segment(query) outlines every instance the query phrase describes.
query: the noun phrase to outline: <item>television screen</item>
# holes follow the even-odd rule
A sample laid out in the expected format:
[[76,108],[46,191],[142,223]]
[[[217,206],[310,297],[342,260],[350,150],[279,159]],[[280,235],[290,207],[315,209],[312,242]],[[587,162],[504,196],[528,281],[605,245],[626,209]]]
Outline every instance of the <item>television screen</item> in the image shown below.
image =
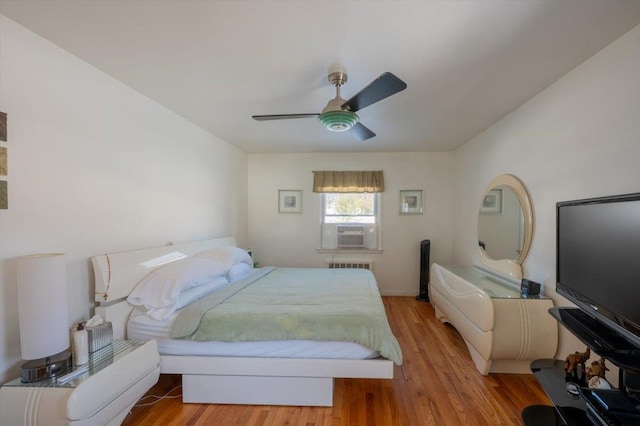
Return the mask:
[[636,343],[640,343],[640,193],[584,200],[570,201],[557,203],[557,291],[575,303],[587,313],[613,327]]

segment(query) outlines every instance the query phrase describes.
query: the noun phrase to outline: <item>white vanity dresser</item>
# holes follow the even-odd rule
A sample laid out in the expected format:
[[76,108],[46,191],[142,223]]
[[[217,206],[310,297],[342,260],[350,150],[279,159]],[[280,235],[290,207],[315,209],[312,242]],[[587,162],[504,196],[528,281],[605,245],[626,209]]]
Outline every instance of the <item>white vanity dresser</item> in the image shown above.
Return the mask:
[[520,294],[521,265],[529,250],[533,231],[533,218],[530,198],[524,186],[514,175],[502,175],[492,181],[483,196],[478,219],[478,260],[482,266],[468,265],[442,265],[435,263],[431,266],[429,294],[438,319],[454,326],[462,337],[479,372],[484,375],[491,373],[531,373],[530,365],[532,361],[542,358],[554,358],[557,350],[558,328],[556,321],[547,312],[554,305],[551,299],[540,296],[524,296]]
[[530,373],[530,363],[534,360],[542,358],[554,358],[557,345],[557,323],[548,313],[548,309],[554,306],[550,298],[523,298],[517,285],[476,267],[467,265],[439,265],[435,263],[431,267],[430,298],[435,308],[436,317],[441,321],[451,323],[462,336],[469,350],[471,357],[481,374],[496,373]]

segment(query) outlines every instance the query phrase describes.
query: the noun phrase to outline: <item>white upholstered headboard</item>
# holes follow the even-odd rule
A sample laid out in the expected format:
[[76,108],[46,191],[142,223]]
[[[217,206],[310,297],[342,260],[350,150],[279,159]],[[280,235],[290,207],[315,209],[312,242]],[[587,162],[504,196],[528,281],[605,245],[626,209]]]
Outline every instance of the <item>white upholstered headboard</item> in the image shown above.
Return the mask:
[[187,242],[179,242],[164,246],[100,255],[91,258],[94,270],[96,312],[109,321],[113,322],[114,339],[125,339],[126,322],[132,307],[124,300],[143,277],[163,264],[188,256],[192,256],[201,251],[217,247],[237,245],[235,238],[230,236],[213,239]]

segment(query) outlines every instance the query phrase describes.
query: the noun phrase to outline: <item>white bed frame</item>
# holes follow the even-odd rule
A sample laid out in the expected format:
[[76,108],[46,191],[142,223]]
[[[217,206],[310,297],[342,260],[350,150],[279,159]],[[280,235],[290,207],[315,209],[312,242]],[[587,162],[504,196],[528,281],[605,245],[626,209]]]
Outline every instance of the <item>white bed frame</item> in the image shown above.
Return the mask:
[[[333,378],[364,378],[393,379],[393,362],[384,358],[361,360],[282,358],[264,358],[160,355],[161,374],[182,374],[183,403],[211,403],[234,404],[313,406],[333,406]],[[92,258],[95,277],[95,290],[96,312],[113,324],[114,339],[126,339],[126,324],[133,307],[125,299],[141,278],[160,265],[148,266],[156,260],[186,255],[190,256],[207,249],[228,245],[237,246],[234,236],[193,242],[184,242],[166,246],[97,256]]]

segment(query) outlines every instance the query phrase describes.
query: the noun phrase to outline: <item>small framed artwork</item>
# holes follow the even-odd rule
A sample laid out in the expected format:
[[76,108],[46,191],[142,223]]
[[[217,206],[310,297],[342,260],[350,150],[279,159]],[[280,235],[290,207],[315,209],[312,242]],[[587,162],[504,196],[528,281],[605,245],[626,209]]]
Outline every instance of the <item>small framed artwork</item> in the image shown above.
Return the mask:
[[423,214],[423,203],[422,190],[400,190],[400,214]]
[[0,209],[8,209],[8,200],[7,185],[7,181],[0,181]]
[[480,209],[480,213],[485,214],[501,214],[503,209],[503,190],[500,188],[492,189],[487,193],[482,201],[482,204]]
[[0,112],[0,141],[7,141],[7,114],[3,112]]
[[6,176],[7,174],[7,149],[4,147],[0,147],[0,176]]
[[302,213],[302,190],[279,190],[279,206],[278,211],[281,213]]

